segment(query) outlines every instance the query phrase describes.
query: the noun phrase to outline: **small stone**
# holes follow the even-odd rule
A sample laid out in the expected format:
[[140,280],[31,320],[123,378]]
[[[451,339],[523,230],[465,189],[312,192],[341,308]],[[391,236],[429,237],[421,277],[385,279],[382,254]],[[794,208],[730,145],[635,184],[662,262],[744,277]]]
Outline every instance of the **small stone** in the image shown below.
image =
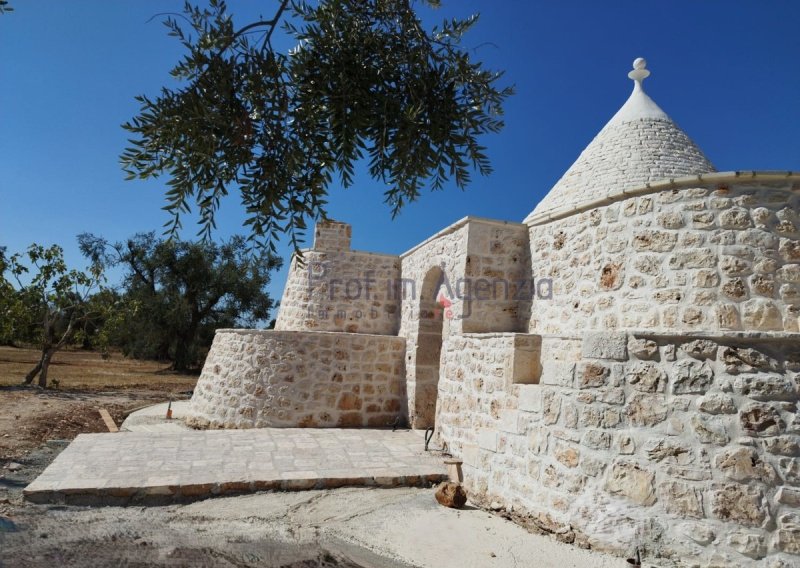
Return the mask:
[[752,222],[746,209],[738,207],[733,207],[719,214],[719,226],[726,229],[744,229],[752,227]]
[[692,522],[681,525],[679,530],[682,535],[702,546],[706,546],[715,540],[716,536],[713,530],[705,524]]
[[577,467],[579,460],[579,453],[575,448],[562,444],[558,444],[553,453],[555,459],[567,467],[572,468]]
[[435,492],[435,498],[440,505],[450,508],[460,509],[466,504],[467,498],[466,493],[461,485],[455,482],[445,481],[438,486]]
[[753,298],[742,303],[741,308],[741,313],[742,321],[747,329],[758,330],[783,330],[783,319],[780,310],[773,301],[760,298]]
[[762,401],[777,400],[797,400],[797,384],[793,381],[786,377],[762,374],[752,376],[743,376],[737,377],[733,384],[733,389],[735,393],[747,396],[753,399]]
[[749,435],[754,436],[766,437],[781,434],[785,426],[784,422],[775,408],[767,404],[753,403],[739,411],[740,422],[743,428]]
[[10,462],[6,467],[9,471],[14,472],[18,471],[19,470],[23,467],[22,464],[20,464],[16,462]]
[[690,421],[698,439],[705,444],[714,444],[722,446],[728,443],[730,439],[725,430],[723,425],[711,418],[702,418],[697,415],[693,415]]
[[779,436],[763,440],[763,446],[766,451],[773,454],[789,456],[800,455],[800,439],[795,436]]
[[715,356],[719,345],[714,341],[703,339],[698,339],[682,344],[680,349],[692,357],[699,359],[707,359]]
[[784,486],[779,488],[775,496],[775,501],[778,503],[788,505],[792,507],[800,507],[800,489],[797,489]]
[[800,554],[800,516],[796,513],[788,513],[778,517],[778,530],[776,531],[774,543],[777,549],[790,554]]
[[726,394],[714,393],[712,394],[708,394],[697,400],[698,407],[700,411],[711,414],[731,414],[736,413],[736,406],[732,397]]
[[599,387],[604,386],[611,371],[607,367],[595,362],[590,362],[580,365],[577,372],[578,380],[578,388],[582,389]]
[[762,491],[755,487],[745,486],[738,484],[727,484],[720,487],[711,492],[711,513],[719,520],[736,522],[746,526],[760,527],[767,518],[767,512]]
[[746,481],[755,480],[770,484],[774,484],[777,480],[777,476],[773,467],[764,461],[755,449],[748,447],[740,448],[726,448],[715,457],[714,466],[728,478],[735,481]]
[[672,373],[674,378],[672,390],[674,394],[700,394],[705,393],[712,384],[714,375],[713,371],[707,362],[700,362],[686,359],[676,362],[672,367]]
[[691,448],[685,445],[662,438],[658,439],[650,440],[645,446],[644,450],[650,460],[658,462],[665,461],[668,463],[676,463],[680,465],[688,465],[694,461],[694,456]]
[[652,505],[656,500],[654,488],[655,475],[634,463],[626,462],[618,462],[613,465],[606,480],[605,488],[612,494],[624,497],[642,506]]
[[702,492],[687,483],[677,482],[666,482],[659,485],[658,492],[659,500],[663,503],[667,513],[685,517],[700,518],[704,517],[702,502]]
[[658,347],[655,341],[642,338],[634,338],[632,335],[628,343],[628,351],[639,359],[646,360],[652,359],[658,352]]
[[631,398],[626,410],[631,424],[635,426],[653,426],[667,419],[668,409],[664,402],[663,396],[638,393]]
[[726,366],[726,371],[733,374],[745,372],[751,372],[755,370],[771,370],[775,371],[779,369],[779,365],[776,360],[757,350],[751,348],[721,347],[718,357]]
[[617,445],[619,453],[623,455],[630,455],[634,453],[636,447],[635,440],[630,435],[624,434],[618,438]]
[[766,554],[765,537],[759,534],[738,532],[731,534],[728,538],[728,545],[741,554],[754,559],[758,559],[763,558]]
[[634,389],[644,392],[664,392],[666,388],[667,378],[666,374],[656,363],[648,362],[637,362],[628,368],[626,375],[626,379],[629,384],[634,385]]
[[781,476],[785,481],[786,483],[797,486],[800,485],[800,459],[785,457],[779,460],[778,464]]

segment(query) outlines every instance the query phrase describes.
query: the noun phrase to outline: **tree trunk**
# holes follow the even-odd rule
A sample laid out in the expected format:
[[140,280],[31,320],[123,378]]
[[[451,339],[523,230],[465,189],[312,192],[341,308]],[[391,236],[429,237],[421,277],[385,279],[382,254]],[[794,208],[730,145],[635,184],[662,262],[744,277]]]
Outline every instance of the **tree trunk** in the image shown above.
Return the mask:
[[53,355],[55,351],[54,349],[48,349],[44,354],[42,360],[41,367],[41,371],[38,383],[39,387],[43,389],[47,387],[47,381],[49,366]]
[[33,380],[42,368],[42,361],[41,359],[32,370],[25,376],[24,384],[28,385],[32,383]]

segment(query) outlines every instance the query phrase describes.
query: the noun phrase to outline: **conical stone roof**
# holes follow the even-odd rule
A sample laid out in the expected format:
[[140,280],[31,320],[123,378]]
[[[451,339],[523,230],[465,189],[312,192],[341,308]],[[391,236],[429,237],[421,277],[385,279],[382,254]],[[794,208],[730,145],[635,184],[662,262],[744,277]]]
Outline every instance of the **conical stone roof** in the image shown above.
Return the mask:
[[648,182],[717,171],[697,146],[643,90],[642,82],[650,73],[643,58],[634,61],[634,70],[628,74],[634,81],[634,89],[626,102],[585,149],[578,158],[527,218],[526,222],[550,212],[582,205],[613,192],[640,187]]

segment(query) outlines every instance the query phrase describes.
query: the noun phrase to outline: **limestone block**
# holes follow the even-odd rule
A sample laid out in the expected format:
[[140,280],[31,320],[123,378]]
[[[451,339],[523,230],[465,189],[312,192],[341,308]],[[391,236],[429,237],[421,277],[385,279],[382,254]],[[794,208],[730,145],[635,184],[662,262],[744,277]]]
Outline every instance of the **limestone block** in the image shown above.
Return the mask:
[[698,439],[701,443],[708,444],[724,445],[729,442],[730,437],[727,433],[725,426],[720,420],[713,418],[705,418],[698,415],[693,415],[690,420],[693,429]]
[[785,426],[785,423],[778,412],[774,407],[767,404],[757,403],[751,403],[740,410],[739,415],[741,426],[748,435],[761,437],[774,436],[782,433]]
[[610,448],[611,444],[611,436],[608,432],[601,430],[587,430],[581,440],[581,444],[592,449],[599,450],[606,450]]
[[628,342],[628,352],[641,360],[649,360],[654,358],[658,353],[658,347],[654,340],[642,338],[636,338],[631,336]]
[[681,350],[692,357],[698,359],[707,359],[715,356],[719,345],[713,341],[705,339],[697,339],[684,343],[680,346]]
[[608,359],[621,361],[627,359],[627,334],[623,332],[612,332],[605,331],[601,332],[586,332],[583,336],[582,351],[583,357],[593,359]]
[[597,362],[592,361],[579,364],[577,368],[577,388],[581,389],[601,387],[605,385],[610,373],[610,369]]
[[800,264],[793,263],[791,264],[785,264],[777,270],[777,278],[781,281],[791,283],[800,283]]
[[733,391],[737,393],[759,401],[782,400],[797,400],[798,398],[796,382],[784,376],[778,375],[756,374],[758,375],[745,375],[736,377],[733,383]]
[[742,324],[746,329],[761,330],[783,330],[783,317],[778,307],[774,301],[760,298],[754,298],[742,303],[741,312]]
[[499,433],[495,430],[491,428],[484,428],[478,431],[478,444],[480,448],[492,452],[497,452],[499,439]]
[[629,365],[626,372],[626,381],[639,391],[652,393],[665,391],[667,382],[667,375],[658,364],[652,362],[640,361]]
[[542,367],[542,372],[541,383],[547,385],[552,385],[572,388],[574,384],[575,363],[548,360],[544,360]]
[[527,385],[521,387],[519,392],[518,407],[519,411],[538,413],[542,412],[543,408],[543,389],[537,385]]
[[715,532],[706,523],[692,522],[684,523],[679,526],[678,531],[684,537],[702,546],[705,546],[713,542],[716,538]]
[[634,250],[640,251],[669,252],[674,248],[677,242],[677,232],[654,230],[634,231],[633,244]]
[[777,549],[790,554],[800,555],[800,514],[792,512],[781,515],[778,519],[778,529],[776,532],[774,544]]
[[714,517],[723,521],[735,522],[745,526],[760,527],[769,517],[762,490],[756,487],[734,484],[724,484],[715,487],[711,494],[711,512]]
[[792,457],[784,457],[779,460],[779,468],[780,474],[786,483],[797,486],[800,485],[800,458]]
[[653,426],[667,419],[668,409],[665,403],[664,396],[641,393],[637,393],[632,396],[626,409],[628,418],[631,424],[635,426]]
[[687,465],[694,462],[694,452],[687,444],[679,441],[674,441],[670,438],[656,438],[648,441],[644,447],[644,450],[649,459],[656,462],[674,463],[680,465]]
[[776,371],[780,369],[780,365],[775,359],[756,349],[743,347],[721,347],[717,358],[725,364],[727,372],[732,374],[739,373],[753,372],[757,370],[770,371],[768,370]]
[[664,506],[667,513],[690,518],[704,518],[702,491],[695,487],[686,483],[674,481],[670,481],[659,484],[658,489],[658,499]]
[[580,452],[576,447],[559,441],[555,446],[553,453],[554,458],[566,467],[573,468],[577,466],[580,458]]
[[737,410],[735,403],[732,397],[728,395],[719,393],[715,393],[711,394],[708,394],[701,398],[697,399],[698,410],[710,414],[734,414]]
[[611,467],[606,477],[605,488],[610,494],[626,498],[639,506],[649,506],[655,503],[656,499],[654,483],[655,477],[653,473],[646,470],[632,462],[616,462]]
[[747,447],[724,448],[714,459],[714,467],[729,479],[736,481],[745,481],[756,480],[768,484],[774,484],[778,481],[774,468],[761,457],[753,448]]
[[785,435],[765,439],[761,441],[762,446],[767,452],[778,455],[793,456],[800,455],[800,437]]
[[777,503],[800,508],[800,489],[783,486],[778,488],[775,497],[775,502]]
[[720,213],[719,218],[719,226],[726,229],[745,229],[753,226],[748,210],[740,207],[733,207]]
[[706,392],[713,382],[714,375],[713,371],[708,363],[686,359],[675,362],[671,370],[673,380],[672,387],[673,394],[702,394]]
[[762,534],[746,532],[737,532],[728,536],[728,545],[741,554],[754,559],[759,559],[764,557],[767,553],[766,540]]

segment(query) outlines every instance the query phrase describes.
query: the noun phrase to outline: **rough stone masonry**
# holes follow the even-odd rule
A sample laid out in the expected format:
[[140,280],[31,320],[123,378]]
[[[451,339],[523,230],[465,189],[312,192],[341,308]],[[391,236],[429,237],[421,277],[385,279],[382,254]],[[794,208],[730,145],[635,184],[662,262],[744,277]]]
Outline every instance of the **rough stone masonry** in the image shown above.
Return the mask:
[[517,522],[555,533],[561,539],[628,556],[638,550],[645,561],[667,566],[798,566],[800,554],[800,174],[788,172],[717,172],[703,153],[645,93],[641,83],[650,73],[639,59],[629,75],[635,86],[629,99],[522,224],[465,217],[399,256],[352,251],[349,225],[333,221],[318,223],[314,247],[293,260],[276,326],[272,331],[219,330],[191,403],[189,423],[201,427],[243,428],[273,426],[385,426],[406,423],[414,428],[436,428],[435,443],[464,461],[464,483],[472,501],[503,508]]

